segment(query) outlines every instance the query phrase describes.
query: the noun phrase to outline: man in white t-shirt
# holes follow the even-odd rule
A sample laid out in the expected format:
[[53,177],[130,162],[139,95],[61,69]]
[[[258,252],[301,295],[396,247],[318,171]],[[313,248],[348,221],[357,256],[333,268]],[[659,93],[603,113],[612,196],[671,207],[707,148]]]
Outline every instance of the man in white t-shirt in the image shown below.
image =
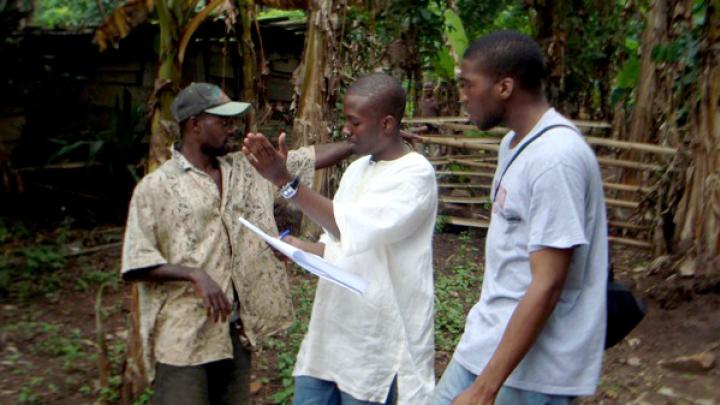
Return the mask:
[[434,356],[432,243],[437,203],[437,190],[434,169],[424,157],[416,153],[404,142],[399,129],[405,106],[405,94],[399,81],[381,73],[374,73],[360,78],[348,88],[344,101],[345,122],[343,131],[356,154],[364,155],[347,167],[333,200],[325,198],[297,180],[285,167],[283,140],[278,153],[261,134],[250,134],[246,137],[243,150],[260,174],[281,188],[281,194],[292,201],[308,216],[323,227],[325,231],[318,244],[287,236],[286,241],[302,249],[322,256],[342,269],[356,274],[370,282],[363,297],[322,279],[318,283],[310,324],[299,353],[294,372],[296,378],[294,404],[429,404],[434,386]]
[[483,131],[502,124],[512,129],[501,141],[497,168],[491,192],[493,206],[487,238],[484,280],[480,299],[468,315],[463,336],[435,391],[433,404],[567,404],[594,392],[600,375],[606,326],[607,240],[606,210],[599,167],[594,154],[572,123],[549,106],[542,92],[543,63],[540,49],[533,40],[520,33],[501,31],[480,38],[468,48],[461,66],[462,96],[472,121]]

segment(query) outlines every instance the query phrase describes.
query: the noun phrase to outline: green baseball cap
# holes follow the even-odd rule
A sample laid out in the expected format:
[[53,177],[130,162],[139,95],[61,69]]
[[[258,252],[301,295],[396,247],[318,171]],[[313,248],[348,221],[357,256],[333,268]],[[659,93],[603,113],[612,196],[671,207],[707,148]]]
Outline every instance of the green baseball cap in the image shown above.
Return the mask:
[[171,106],[172,115],[178,122],[182,122],[193,116],[204,112],[215,115],[224,116],[235,116],[240,115],[248,111],[251,107],[251,103],[233,101],[216,85],[208,83],[192,83],[178,93]]

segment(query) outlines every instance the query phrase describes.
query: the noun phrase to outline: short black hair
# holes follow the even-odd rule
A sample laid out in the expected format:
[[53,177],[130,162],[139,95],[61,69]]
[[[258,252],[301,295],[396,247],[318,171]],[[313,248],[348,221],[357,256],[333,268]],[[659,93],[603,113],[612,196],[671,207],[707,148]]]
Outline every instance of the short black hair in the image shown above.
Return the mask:
[[529,37],[518,32],[505,30],[494,32],[476,39],[467,49],[464,55],[464,59],[475,62],[477,67],[484,73],[498,79],[505,77],[510,77],[518,81],[523,88],[532,92],[541,92],[542,84],[546,71],[541,50],[537,43]]
[[384,73],[378,72],[362,76],[355,81],[347,90],[346,95],[356,95],[365,96],[371,98],[375,104],[379,113],[383,115],[392,115],[399,123],[404,115],[406,100],[406,94],[400,82],[396,79]]

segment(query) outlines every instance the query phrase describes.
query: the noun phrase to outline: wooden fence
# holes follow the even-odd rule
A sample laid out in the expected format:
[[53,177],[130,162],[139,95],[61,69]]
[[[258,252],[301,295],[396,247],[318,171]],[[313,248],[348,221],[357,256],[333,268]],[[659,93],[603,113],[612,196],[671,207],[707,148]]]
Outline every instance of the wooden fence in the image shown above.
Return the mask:
[[[490,189],[497,162],[497,154],[501,137],[509,130],[502,128],[481,132],[473,125],[468,125],[466,117],[434,117],[430,118],[411,118],[404,121],[407,125],[420,125],[429,124],[439,129],[439,133],[422,136],[426,155],[436,169],[440,194],[440,214],[446,223],[462,226],[485,228],[489,225]],[[611,243],[646,249],[653,249],[653,234],[656,223],[656,216],[647,200],[657,186],[662,172],[667,169],[669,162],[677,152],[675,148],[651,144],[627,142],[608,138],[610,124],[599,122],[573,121],[584,132],[586,140],[596,153],[601,169],[608,213],[609,238]],[[639,179],[638,184],[630,184],[622,181],[628,172],[637,172],[629,178]]]

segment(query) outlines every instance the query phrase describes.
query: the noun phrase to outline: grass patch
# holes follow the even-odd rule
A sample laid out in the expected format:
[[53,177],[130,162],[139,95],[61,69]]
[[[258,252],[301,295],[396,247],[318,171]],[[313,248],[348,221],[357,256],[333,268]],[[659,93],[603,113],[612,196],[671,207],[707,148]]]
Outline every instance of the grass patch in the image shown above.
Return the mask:
[[276,365],[282,387],[268,398],[273,404],[291,404],[294,391],[294,380],[292,374],[295,364],[296,357],[303,339],[308,327],[316,285],[316,280],[302,279],[292,288],[295,311],[295,319],[292,325],[285,333],[278,336],[269,338],[265,343],[266,349],[277,351],[277,361]]
[[482,267],[475,259],[478,249],[475,242],[467,231],[460,236],[457,250],[451,259],[451,267],[447,273],[437,272],[435,280],[435,339],[436,351],[453,352],[463,332],[466,316],[472,306],[477,302],[482,281]]

